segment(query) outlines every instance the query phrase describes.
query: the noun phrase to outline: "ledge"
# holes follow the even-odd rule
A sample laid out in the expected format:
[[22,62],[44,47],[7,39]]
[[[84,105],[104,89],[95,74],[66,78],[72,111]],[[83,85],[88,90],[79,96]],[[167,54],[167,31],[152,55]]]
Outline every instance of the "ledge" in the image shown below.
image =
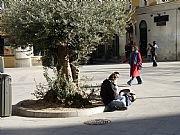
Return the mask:
[[102,106],[91,108],[80,109],[69,111],[46,111],[36,110],[32,110],[14,105],[12,111],[13,115],[18,116],[28,117],[45,118],[59,118],[76,117],[87,116],[95,114],[104,112],[104,106]]

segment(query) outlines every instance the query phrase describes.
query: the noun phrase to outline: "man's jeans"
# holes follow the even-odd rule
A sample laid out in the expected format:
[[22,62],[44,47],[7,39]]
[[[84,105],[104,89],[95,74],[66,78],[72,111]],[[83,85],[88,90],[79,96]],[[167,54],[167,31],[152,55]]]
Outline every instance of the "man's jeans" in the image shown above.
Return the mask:
[[128,107],[131,103],[128,97],[126,96],[117,96],[119,97],[115,100],[112,101],[107,105],[111,108],[116,109],[120,109],[126,107]]

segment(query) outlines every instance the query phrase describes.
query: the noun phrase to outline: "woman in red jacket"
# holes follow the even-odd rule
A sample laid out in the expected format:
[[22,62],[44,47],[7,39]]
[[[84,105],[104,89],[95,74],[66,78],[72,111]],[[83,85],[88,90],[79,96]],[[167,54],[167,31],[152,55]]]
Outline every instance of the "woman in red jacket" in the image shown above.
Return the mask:
[[137,79],[138,83],[138,84],[142,84],[142,80],[140,76],[140,71],[138,67],[140,66],[138,65],[142,65],[142,60],[140,52],[138,52],[138,48],[136,46],[132,46],[132,51],[129,58],[125,60],[126,61],[124,62],[129,61],[130,67],[130,75],[131,79],[126,83],[131,86],[132,82],[134,79],[135,78]]

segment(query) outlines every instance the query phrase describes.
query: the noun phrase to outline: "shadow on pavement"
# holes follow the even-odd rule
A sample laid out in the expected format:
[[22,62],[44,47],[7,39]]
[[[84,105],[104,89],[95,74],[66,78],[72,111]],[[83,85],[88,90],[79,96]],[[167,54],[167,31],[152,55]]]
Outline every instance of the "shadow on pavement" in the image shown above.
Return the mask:
[[156,96],[158,97],[140,97],[136,99],[147,99],[160,98],[180,98],[180,96],[158,96],[160,97]]
[[[180,135],[180,114],[176,114],[178,115],[172,115],[166,116],[137,119],[131,120],[126,120],[114,121],[110,120],[113,122],[103,125],[85,125],[83,120],[80,124],[77,125],[60,126],[52,126],[48,125],[48,123],[43,123],[41,126],[37,125],[36,127],[36,121],[32,127],[27,128],[20,126],[22,127],[18,127],[15,129],[11,128],[7,128],[5,129],[1,128],[0,133],[0,135],[26,135],[24,134],[31,135]],[[61,122],[62,119],[59,119],[59,121],[60,125],[62,125]],[[31,120],[28,122],[33,122],[33,120]],[[47,126],[43,126],[43,124],[45,125]],[[113,113],[110,114],[113,115]],[[26,122],[25,125],[27,124]]]

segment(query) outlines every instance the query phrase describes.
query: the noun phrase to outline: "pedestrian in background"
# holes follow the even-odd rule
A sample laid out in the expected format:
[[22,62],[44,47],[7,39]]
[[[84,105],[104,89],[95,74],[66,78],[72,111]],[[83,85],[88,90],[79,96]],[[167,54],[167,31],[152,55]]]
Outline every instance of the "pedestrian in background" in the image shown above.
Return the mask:
[[154,42],[153,40],[153,44],[151,48],[151,53],[152,57],[153,67],[157,67],[157,51],[158,47],[155,40]]
[[148,62],[151,62],[152,61],[151,50],[152,44],[149,43],[146,50],[147,50],[147,58]]
[[124,63],[127,62],[129,62],[130,66],[130,75],[131,79],[126,83],[131,86],[134,79],[135,78],[137,79],[138,83],[138,84],[142,84],[142,80],[140,76],[140,71],[138,67],[142,65],[142,60],[140,52],[138,50],[137,46],[133,45],[132,47],[132,51],[129,58],[124,61]]

